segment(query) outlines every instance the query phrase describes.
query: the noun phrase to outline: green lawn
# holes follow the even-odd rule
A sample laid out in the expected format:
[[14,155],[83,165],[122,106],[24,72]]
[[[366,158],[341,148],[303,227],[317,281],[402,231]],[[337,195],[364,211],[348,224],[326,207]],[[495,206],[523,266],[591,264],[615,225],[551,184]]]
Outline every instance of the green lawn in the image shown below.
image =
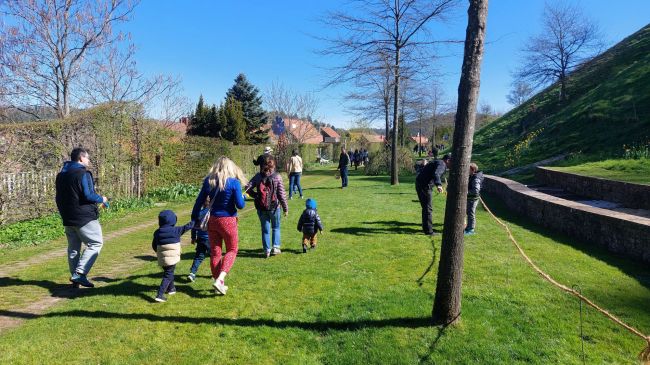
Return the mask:
[[602,161],[585,163],[573,166],[551,167],[555,170],[563,171],[576,174],[634,183],[643,184],[650,184],[650,159],[610,159]]
[[[317,250],[302,255],[296,224],[305,200],[290,200],[290,215],[282,224],[283,254],[266,260],[262,258],[259,221],[249,202],[239,222],[240,252],[231,273],[227,278],[228,296],[218,297],[211,291],[208,262],[202,265],[197,282],[190,284],[185,279],[194,252],[188,244],[176,272],[178,293],[163,305],[151,302],[162,276],[150,250],[151,229],[130,233],[106,244],[93,272],[100,286],[57,304],[41,316],[21,315],[22,303],[60,289],[67,281],[65,258],[50,260],[0,279],[0,314],[29,319],[19,327],[0,333],[0,363],[204,364],[208,363],[357,364],[500,364],[504,363],[581,364],[578,301],[547,284],[523,262],[500,227],[481,209],[478,213],[478,234],[466,240],[462,321],[456,326],[443,329],[429,325],[441,238],[431,239],[419,233],[420,210],[411,178],[402,178],[400,186],[390,187],[388,177],[368,177],[352,172],[349,189],[341,190],[331,171],[318,170],[303,177],[306,197],[316,198],[326,231]],[[488,204],[509,223],[515,235],[534,261],[564,284],[579,285],[583,293],[644,332],[650,332],[650,269],[558,235],[547,234],[540,228],[507,212],[497,201],[488,199]],[[590,309],[584,309],[586,363],[636,363],[636,355],[645,344]],[[59,240],[54,244],[10,250],[4,256],[29,257],[65,245]],[[443,195],[434,196],[434,224],[442,224]],[[133,218],[134,225],[156,217],[158,208]],[[189,204],[175,206],[181,223],[189,216]],[[124,262],[129,265],[121,275],[111,275],[111,269]]]

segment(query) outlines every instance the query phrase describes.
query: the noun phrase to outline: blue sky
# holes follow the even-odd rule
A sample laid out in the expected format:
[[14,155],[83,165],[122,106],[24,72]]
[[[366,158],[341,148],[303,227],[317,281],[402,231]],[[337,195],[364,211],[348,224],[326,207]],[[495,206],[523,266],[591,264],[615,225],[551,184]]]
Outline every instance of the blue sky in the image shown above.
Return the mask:
[[[324,28],[318,20],[328,10],[342,8],[344,0],[311,1],[209,0],[176,1],[172,0],[143,0],[136,9],[132,20],[120,28],[131,33],[133,42],[137,45],[137,59],[139,67],[147,74],[166,73],[180,76],[187,96],[195,103],[201,93],[208,103],[220,103],[238,73],[242,72],[263,92],[275,81],[297,92],[315,92],[319,102],[318,118],[339,127],[349,127],[352,118],[343,108],[345,87],[321,89],[328,76],[325,68],[338,60],[317,55],[315,51],[323,46],[310,35],[326,36],[332,30]],[[510,108],[505,99],[510,87],[512,71],[519,63],[518,51],[527,39],[539,31],[541,14],[544,6],[544,0],[491,0],[489,5],[487,41],[482,72],[481,99],[503,113]],[[608,47],[649,23],[650,0],[564,0],[579,4],[589,16],[600,25]],[[462,47],[443,49],[446,56],[438,61],[437,68],[444,74],[439,80],[449,100],[455,99],[462,58]],[[463,39],[466,25],[465,7],[446,23],[434,25],[434,30],[440,39]]]

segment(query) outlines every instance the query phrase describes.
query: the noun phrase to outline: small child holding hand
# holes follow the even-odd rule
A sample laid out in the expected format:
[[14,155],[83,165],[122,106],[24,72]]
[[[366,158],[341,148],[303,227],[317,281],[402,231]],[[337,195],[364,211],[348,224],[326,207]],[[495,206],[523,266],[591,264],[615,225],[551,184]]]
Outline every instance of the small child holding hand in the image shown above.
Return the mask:
[[167,299],[164,294],[172,295],[176,293],[174,282],[174,272],[176,264],[181,260],[181,235],[191,229],[195,223],[191,222],[181,227],[176,227],[177,217],[173,211],[169,210],[160,211],[159,218],[159,228],[154,233],[152,244],[152,249],[157,252],[158,263],[163,269],[163,278],[156,297],[154,301],[161,302],[166,302]]
[[315,249],[317,242],[317,231],[323,232],[323,226],[320,217],[317,212],[317,206],[316,201],[310,198],[306,200],[306,208],[301,215],[296,228],[303,233],[302,245],[303,253],[307,253],[307,243],[310,243],[311,249]]

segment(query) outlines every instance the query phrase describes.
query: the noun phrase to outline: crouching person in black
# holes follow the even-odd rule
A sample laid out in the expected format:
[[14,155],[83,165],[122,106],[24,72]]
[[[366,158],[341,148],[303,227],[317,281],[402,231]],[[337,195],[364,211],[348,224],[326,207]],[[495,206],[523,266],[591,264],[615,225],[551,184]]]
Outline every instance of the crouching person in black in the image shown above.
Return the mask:
[[438,234],[433,230],[432,221],[432,195],[433,185],[441,194],[443,191],[441,178],[447,168],[451,166],[451,156],[447,154],[440,160],[435,160],[425,165],[417,176],[415,186],[419,201],[422,208],[422,227],[424,234],[429,235]]

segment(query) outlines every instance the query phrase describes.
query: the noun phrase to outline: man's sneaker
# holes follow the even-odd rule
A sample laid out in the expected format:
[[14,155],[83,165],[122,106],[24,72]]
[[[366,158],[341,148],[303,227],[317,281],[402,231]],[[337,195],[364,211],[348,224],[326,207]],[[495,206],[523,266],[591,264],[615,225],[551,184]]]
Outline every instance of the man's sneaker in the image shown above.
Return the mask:
[[271,255],[276,255],[281,254],[281,252],[280,248],[276,247],[273,247],[271,251]]
[[163,296],[161,297],[156,297],[154,300],[157,302],[163,303],[167,301],[167,298]]
[[464,233],[464,235],[474,235],[475,233],[474,229],[468,229],[470,230],[465,230]]
[[165,294],[172,295],[173,295],[177,293],[177,292],[175,288],[174,288],[170,290]]
[[227,286],[224,285],[223,281],[217,280],[215,280],[213,284],[213,286],[217,292],[218,293],[222,295],[225,295],[227,291]]
[[190,273],[187,277],[187,279],[191,282],[195,282],[196,276],[196,274],[194,273]]
[[265,258],[269,259],[268,258],[270,257],[271,253],[270,249],[269,251],[266,251],[265,254]]
[[85,287],[92,288],[94,287],[94,284],[87,279],[86,275],[81,274],[77,273],[75,273],[71,276],[70,281],[73,283],[75,283]]
[[307,253],[307,246],[306,244],[302,244],[303,253]]

